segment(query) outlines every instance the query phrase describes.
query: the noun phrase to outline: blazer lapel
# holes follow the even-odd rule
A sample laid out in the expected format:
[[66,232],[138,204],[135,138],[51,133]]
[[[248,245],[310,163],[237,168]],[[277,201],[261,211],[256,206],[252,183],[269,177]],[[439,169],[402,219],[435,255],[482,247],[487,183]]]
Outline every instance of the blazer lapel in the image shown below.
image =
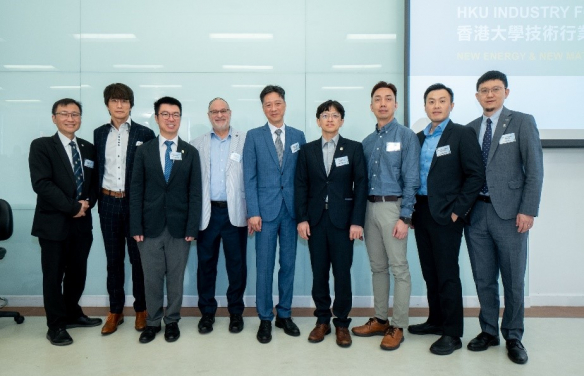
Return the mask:
[[318,167],[319,165],[319,170],[322,174],[322,175],[326,177],[326,168],[324,164],[324,155],[322,145],[322,137],[318,139],[318,142],[311,144],[311,148],[312,158],[314,158],[314,162]]
[[241,138],[238,132],[232,129],[231,132],[231,136],[229,152],[228,159],[226,165],[226,172],[229,171],[232,166],[234,162],[231,158],[232,154],[236,152],[238,150],[239,142],[241,142]]
[[[436,151],[440,147],[448,145],[448,140],[450,136],[452,128],[451,123],[452,125],[452,121],[449,121],[449,122],[443,131],[443,132],[436,147]],[[437,160],[437,154],[435,150],[432,160],[429,172],[432,171],[433,168]]]
[[64,165],[67,172],[71,180],[72,184],[76,186],[74,174],[71,164],[71,163],[63,145],[57,133],[53,137],[54,144],[56,151]]
[[487,162],[487,167],[490,162],[495,152],[499,145],[500,138],[506,133],[507,127],[511,120],[511,112],[504,107],[501,113],[496,127],[492,139],[491,146],[488,157]]
[[[93,168],[95,167],[95,161],[86,158],[88,151],[84,141],[77,138],[78,143],[81,157],[81,161],[83,168],[84,177],[83,186],[83,192],[88,192],[87,188],[90,183],[91,179],[89,178],[93,172]],[[91,168],[86,165],[86,161],[90,161],[93,163],[93,167]]]
[[332,175],[334,170],[336,170],[336,166],[335,159],[341,157],[345,152],[344,147],[346,142],[344,138],[343,137],[339,135],[339,140],[333,156],[333,161],[331,161],[331,166],[329,174],[329,176]]
[[173,179],[177,174],[184,164],[183,161],[187,154],[187,150],[184,145],[182,140],[179,137],[177,145],[177,152],[181,153],[181,159],[179,160],[174,160],[172,166],[171,173],[167,184],[170,184]]

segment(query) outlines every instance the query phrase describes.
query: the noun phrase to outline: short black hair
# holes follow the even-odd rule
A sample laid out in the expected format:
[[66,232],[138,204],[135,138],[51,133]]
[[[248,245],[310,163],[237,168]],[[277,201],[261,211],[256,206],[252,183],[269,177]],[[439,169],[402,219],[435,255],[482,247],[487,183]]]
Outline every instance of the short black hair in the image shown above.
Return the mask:
[[80,115],[82,115],[82,106],[80,102],[71,98],[64,98],[55,102],[52,107],[52,115],[56,115],[57,108],[60,106],[66,106],[70,104],[74,104],[78,106]]
[[454,95],[452,89],[448,87],[441,83],[437,83],[432,85],[427,88],[424,94],[424,103],[425,105],[428,94],[432,91],[445,89],[449,94],[450,96],[451,103],[453,103]]
[[397,89],[395,85],[394,84],[383,81],[379,81],[373,88],[371,91],[371,98],[373,98],[374,94],[378,89],[383,88],[389,88],[393,93],[396,98],[397,96]]
[[263,105],[265,95],[276,92],[285,102],[285,91],[282,87],[275,85],[268,85],[261,91],[260,95],[260,99]]
[[328,110],[332,107],[336,109],[340,114],[341,115],[341,119],[344,119],[345,111],[343,106],[338,101],[332,100],[328,100],[319,105],[316,111],[316,118],[318,119],[322,113]]
[[181,102],[176,99],[172,97],[171,97],[166,96],[161,98],[154,102],[154,105],[155,115],[158,115],[159,107],[163,104],[175,105],[179,107],[179,110],[182,116],[182,107]]
[[506,75],[499,71],[493,70],[485,73],[477,80],[476,87],[477,93],[479,89],[479,86],[483,83],[487,81],[494,80],[500,80],[503,82],[505,89],[508,87],[508,81]]
[[103,93],[105,106],[107,106],[110,99],[117,99],[128,100],[130,103],[130,107],[133,108],[134,104],[134,97],[133,90],[125,84],[121,83],[114,83],[109,85],[105,88]]

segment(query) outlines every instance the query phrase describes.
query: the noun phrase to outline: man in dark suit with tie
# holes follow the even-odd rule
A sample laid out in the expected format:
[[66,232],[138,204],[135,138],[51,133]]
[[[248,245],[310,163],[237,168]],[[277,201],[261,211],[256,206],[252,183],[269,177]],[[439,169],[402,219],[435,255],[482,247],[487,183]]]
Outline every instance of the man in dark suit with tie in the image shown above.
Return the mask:
[[479,78],[476,85],[476,97],[484,111],[482,116],[467,125],[477,133],[482,149],[483,162],[486,169],[486,181],[472,210],[470,223],[465,227],[465,236],[478,296],[481,308],[479,318],[482,332],[468,344],[467,348],[472,351],[482,351],[499,344],[499,289],[498,278],[500,272],[504,289],[505,307],[500,330],[505,340],[509,359],[516,363],[525,364],[529,358],[521,341],[524,330],[524,283],[527,259],[527,242],[528,234],[538,213],[543,181],[543,156],[540,138],[533,116],[509,110],[503,104],[509,93],[507,76],[500,71],[489,71]]
[[286,334],[299,337],[300,331],[291,318],[291,313],[296,255],[297,237],[294,207],[294,177],[298,153],[305,140],[304,133],[285,124],[284,117],[286,106],[284,89],[278,86],[267,85],[260,94],[263,110],[268,120],[264,126],[250,130],[247,134],[243,152],[244,182],[249,223],[256,235],[256,265],[257,271],[256,294],[256,306],[261,323],[256,337],[260,343],[269,343],[272,338],[271,332],[272,328],[271,322],[274,318],[272,292],[273,273],[275,265],[277,239],[280,244],[278,281],[279,300],[275,325],[284,330]]
[[29,158],[30,175],[33,189],[37,195],[37,201],[31,234],[39,238],[43,276],[43,295],[48,327],[47,338],[53,345],[62,346],[74,342],[65,328],[98,326],[102,323],[102,319],[86,317],[78,303],[85,287],[87,266],[87,260],[93,239],[91,209],[96,203],[96,174],[94,173],[96,154],[94,146],[90,143],[74,136],[81,124],[82,107],[79,102],[69,98],[65,98],[55,102],[52,108],[52,119],[58,130],[54,136],[38,138],[31,143]]
[[463,334],[463,315],[462,292],[458,261],[464,222],[484,182],[484,168],[482,162],[480,148],[476,140],[476,133],[471,129],[454,123],[448,118],[454,106],[452,89],[440,84],[433,84],[424,93],[425,112],[432,122],[418,134],[421,147],[420,158],[420,186],[416,200],[413,222],[423,277],[426,283],[429,309],[429,317],[425,323],[409,326],[408,331],[413,334],[439,334],[443,335],[429,348],[431,352],[438,355],[447,355],[462,347],[460,338]]
[[[314,314],[317,318],[317,324],[308,337],[309,342],[316,343],[320,342],[331,332],[330,323],[332,315],[336,316],[333,320],[336,330],[337,345],[344,347],[350,346],[352,341],[348,328],[351,320],[348,316],[352,306],[351,269],[353,258],[353,243],[355,239],[362,239],[367,197],[367,172],[362,144],[339,136],[339,129],[343,126],[345,110],[339,102],[328,100],[318,107],[316,113],[317,124],[322,129],[322,137],[301,147],[296,168],[295,181],[295,208],[298,233],[302,239],[308,240],[313,276],[312,296],[316,306]],[[331,315],[331,300],[329,286],[329,276],[331,265],[333,270],[335,297]]]
[[129,197],[134,157],[137,147],[155,137],[152,130],[134,122],[129,116],[134,105],[134,96],[131,88],[121,83],[114,83],[107,86],[104,91],[104,101],[112,120],[94,130],[94,143],[97,150],[98,190],[99,203],[98,208],[107,261],[107,287],[110,304],[110,311],[101,332],[104,336],[117,331],[117,326],[124,322],[123,309],[125,304],[124,277],[125,267],[124,263],[126,243],[128,248],[128,254],[132,268],[133,293],[135,300],[133,305],[136,313],[135,330],[142,331],[146,326],[146,306],[144,288],[144,277],[138,248],[135,240],[129,234]]
[[[150,343],[161,329],[161,319],[165,322],[165,340],[174,343],[180,336],[178,325],[182,303],[184,275],[191,243],[197,237],[201,215],[201,171],[198,151],[191,145],[179,138],[178,134],[182,112],[182,105],[177,99],[170,97],[162,97],[154,103],[155,118],[159,126],[160,132],[159,136],[138,148],[135,159],[131,186],[130,207],[130,233],[138,243],[145,279],[145,288],[147,313],[147,326],[138,339],[142,343]],[[166,282],[168,305],[163,312],[164,286],[165,278]]]

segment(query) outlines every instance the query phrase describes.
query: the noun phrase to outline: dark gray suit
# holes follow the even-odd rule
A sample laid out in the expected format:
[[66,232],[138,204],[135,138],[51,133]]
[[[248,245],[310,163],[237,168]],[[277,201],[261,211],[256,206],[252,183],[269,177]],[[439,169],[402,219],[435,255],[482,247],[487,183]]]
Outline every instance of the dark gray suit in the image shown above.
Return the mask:
[[[499,297],[498,277],[500,272],[504,288],[505,308],[501,325],[501,332],[504,338],[521,340],[524,329],[523,321],[524,311],[524,284],[527,256],[527,233],[517,233],[516,220],[518,213],[537,217],[540,202],[543,179],[543,155],[538,130],[533,116],[509,110],[503,107],[493,135],[486,168],[486,179],[491,203],[477,201],[470,215],[470,224],[465,227],[465,236],[474,278],[481,307],[479,318],[482,331],[498,337]],[[482,116],[468,124],[479,134],[483,120]]]

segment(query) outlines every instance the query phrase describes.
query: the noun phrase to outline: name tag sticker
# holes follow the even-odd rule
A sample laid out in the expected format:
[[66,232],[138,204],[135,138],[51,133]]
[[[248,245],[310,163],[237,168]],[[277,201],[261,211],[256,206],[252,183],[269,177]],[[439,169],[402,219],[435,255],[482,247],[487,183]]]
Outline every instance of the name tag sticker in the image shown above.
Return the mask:
[[300,146],[298,142],[291,145],[291,152],[294,153],[298,152],[300,150]]
[[177,151],[178,152],[171,152],[170,155],[170,159],[173,160],[182,160],[182,155],[181,153]]
[[516,142],[515,134],[513,133],[509,133],[511,134],[505,134],[501,136],[499,144],[505,144],[509,143]]
[[386,147],[386,151],[388,152],[399,151],[401,146],[399,145],[402,145],[398,142],[387,142]]
[[85,159],[84,162],[84,166],[92,169],[94,168],[94,161],[87,159]]
[[239,163],[240,161],[241,163],[242,156],[240,154],[236,153],[231,153],[230,158],[232,160]]
[[344,157],[335,158],[335,163],[336,167],[344,166],[349,164],[348,156],[344,156]]
[[436,149],[436,153],[437,157],[440,157],[446,155],[451,154],[450,146],[448,145],[444,146],[443,146]]

